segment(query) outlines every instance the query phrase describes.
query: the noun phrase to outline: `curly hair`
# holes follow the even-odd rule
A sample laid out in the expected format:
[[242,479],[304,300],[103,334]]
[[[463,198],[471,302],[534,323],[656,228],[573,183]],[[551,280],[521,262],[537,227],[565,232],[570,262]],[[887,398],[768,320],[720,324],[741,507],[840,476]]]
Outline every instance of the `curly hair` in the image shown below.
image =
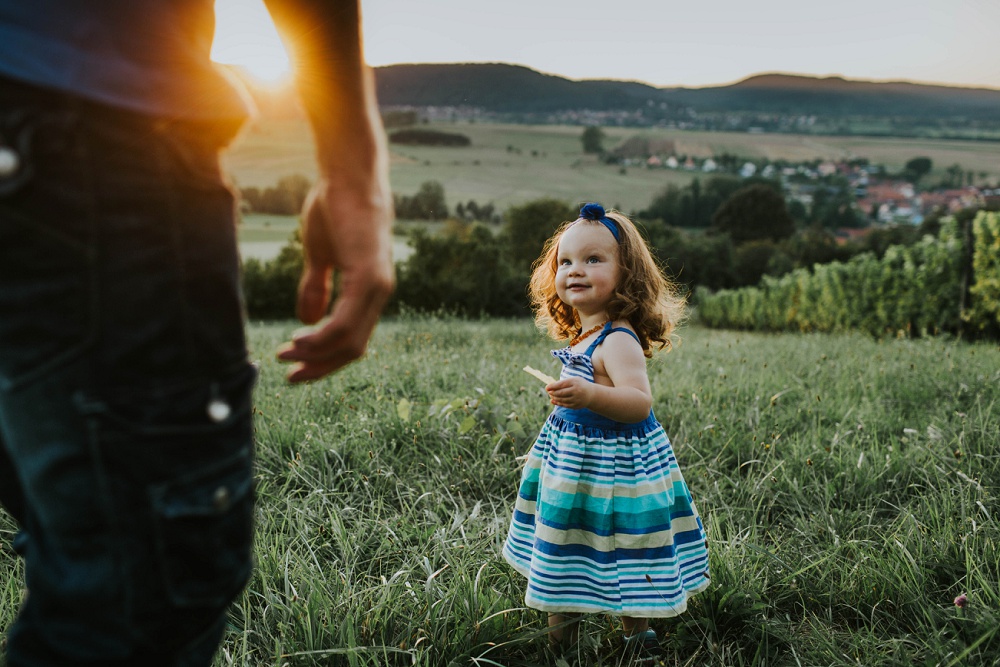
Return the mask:
[[[685,301],[677,285],[665,277],[660,267],[634,223],[619,211],[610,211],[605,215],[617,223],[621,236],[617,249],[617,260],[619,264],[619,282],[607,309],[608,316],[613,320],[626,320],[636,332],[646,357],[652,357],[652,348],[671,350],[676,336],[673,332],[683,318]],[[576,224],[601,225],[599,221],[580,218],[563,223],[546,243],[539,259],[534,263],[529,290],[537,325],[555,339],[569,339],[578,333],[581,325],[576,310],[561,300],[556,291],[557,258],[560,239],[567,229]]]

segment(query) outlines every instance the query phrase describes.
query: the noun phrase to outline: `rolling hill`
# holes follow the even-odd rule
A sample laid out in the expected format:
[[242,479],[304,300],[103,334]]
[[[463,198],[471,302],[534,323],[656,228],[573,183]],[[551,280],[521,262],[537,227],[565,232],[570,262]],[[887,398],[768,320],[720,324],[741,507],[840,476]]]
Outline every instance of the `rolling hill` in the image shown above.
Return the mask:
[[761,74],[730,85],[700,88],[658,88],[639,82],[608,80],[572,80],[539,72],[523,66],[496,63],[492,64],[408,64],[376,68],[379,103],[389,106],[468,106],[498,113],[534,113],[578,109],[603,111],[658,107],[686,108],[698,113],[731,112],[938,119],[948,118],[1000,122],[1000,90],[941,86],[903,82],[876,82],[849,80],[838,77],[819,78],[785,74]]

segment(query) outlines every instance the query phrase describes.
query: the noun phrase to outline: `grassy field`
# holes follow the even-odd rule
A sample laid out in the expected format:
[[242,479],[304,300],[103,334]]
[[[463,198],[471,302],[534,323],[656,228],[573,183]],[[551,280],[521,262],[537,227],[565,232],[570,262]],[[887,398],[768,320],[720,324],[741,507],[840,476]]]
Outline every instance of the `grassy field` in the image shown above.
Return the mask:
[[[237,230],[240,252],[243,259],[254,258],[266,261],[275,258],[287,243],[299,224],[299,217],[265,214],[244,214]],[[407,229],[415,225],[432,230],[439,229],[443,223],[397,221],[395,234],[393,240],[393,257],[397,262],[405,260],[413,253],[413,249],[408,243]]]
[[[670,436],[709,533],[713,584],[681,617],[654,622],[668,649],[667,665],[762,666],[824,665],[961,666],[997,665],[1000,652],[1000,451],[1000,348],[941,339],[876,341],[859,335],[755,335],[687,327],[680,348],[649,363],[657,414]],[[380,324],[367,358],[328,380],[302,387],[286,387],[272,351],[296,326],[292,323],[251,326],[252,353],[261,368],[255,411],[258,442],[256,573],[232,611],[230,626],[216,665],[425,665],[552,665],[545,651],[543,614],[522,607],[523,581],[499,556],[519,478],[516,456],[525,453],[549,409],[538,382],[519,370],[525,363],[555,374],[549,343],[526,321],[470,321],[406,317]],[[615,618],[587,617],[583,665],[617,665],[619,633]],[[21,592],[20,568],[6,548],[0,554],[0,629],[10,624]],[[0,540],[9,541],[12,525],[0,516]],[[969,599],[965,609],[952,604],[961,593]]]
[[[571,202],[595,200],[629,211],[644,208],[667,183],[686,184],[695,176],[693,172],[628,168],[623,174],[619,167],[605,165],[581,152],[580,127],[488,124],[451,124],[435,126],[445,131],[461,132],[472,138],[471,148],[392,147],[391,181],[394,192],[413,195],[424,181],[435,180],[443,184],[450,207],[473,198],[481,205],[492,201],[499,211],[540,197],[556,197]],[[898,171],[913,156],[931,156],[935,168],[931,180],[955,162],[976,173],[984,172],[992,182],[1000,178],[1000,142],[988,142],[684,131],[660,129],[606,128],[608,149],[634,135],[674,141],[677,153],[705,157],[726,152],[747,157],[800,160],[864,157]],[[316,174],[310,134],[302,121],[261,121],[248,128],[226,156],[225,167],[239,186],[273,186],[281,176],[300,173],[312,178]]]

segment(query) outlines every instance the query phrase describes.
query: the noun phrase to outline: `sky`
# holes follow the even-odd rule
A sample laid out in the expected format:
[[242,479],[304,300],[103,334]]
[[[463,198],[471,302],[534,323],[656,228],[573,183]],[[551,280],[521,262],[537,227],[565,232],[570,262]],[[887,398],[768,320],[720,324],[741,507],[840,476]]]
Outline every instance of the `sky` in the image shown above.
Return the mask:
[[[573,79],[601,78],[642,81],[659,87],[724,85],[758,73],[775,72],[881,81],[898,80],[1000,89],[1000,0],[703,0],[501,0],[362,0],[366,59],[371,66],[414,63],[505,62]],[[287,60],[260,0],[216,0],[217,34],[213,57],[218,61],[242,64],[263,79],[275,79],[288,69]]]

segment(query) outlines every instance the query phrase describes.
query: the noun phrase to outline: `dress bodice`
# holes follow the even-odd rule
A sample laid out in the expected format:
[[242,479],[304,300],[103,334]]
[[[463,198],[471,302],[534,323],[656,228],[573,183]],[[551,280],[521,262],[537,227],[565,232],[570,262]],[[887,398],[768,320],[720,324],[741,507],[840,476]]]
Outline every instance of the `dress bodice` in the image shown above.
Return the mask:
[[[619,331],[626,332],[638,341],[636,334],[629,329],[622,327],[614,328],[610,320],[583,353],[573,352],[571,347],[559,348],[550,353],[563,364],[559,379],[567,379],[573,377],[579,377],[594,383],[594,374],[593,353],[609,334]],[[552,412],[555,417],[586,426],[614,430],[644,425],[649,421],[651,425],[655,420],[651,412],[647,419],[637,424],[627,424],[616,421],[587,409],[573,409],[557,406]]]

